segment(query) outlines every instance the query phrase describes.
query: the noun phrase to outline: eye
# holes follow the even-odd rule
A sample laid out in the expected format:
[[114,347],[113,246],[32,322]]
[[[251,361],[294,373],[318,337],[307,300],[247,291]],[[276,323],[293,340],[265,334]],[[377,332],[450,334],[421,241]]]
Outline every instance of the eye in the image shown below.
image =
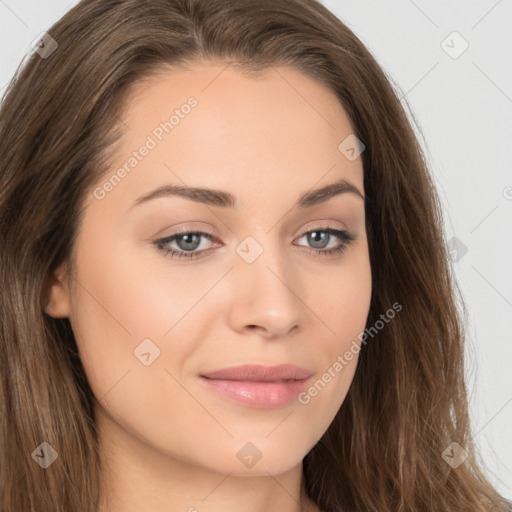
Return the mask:
[[[340,230],[328,227],[316,228],[308,231],[299,238],[306,238],[308,243],[312,244],[313,246],[312,252],[325,256],[339,254],[346,250],[349,244],[357,238],[349,230]],[[341,241],[337,245],[326,250],[325,249],[333,237]],[[307,248],[308,252],[311,249]]]
[[[214,238],[210,233],[194,231],[184,231],[156,241],[154,243],[157,247],[160,250],[171,257],[196,259],[202,256],[208,249],[204,249],[198,252],[196,251],[201,245],[201,239],[205,238],[210,241]],[[169,245],[174,243],[178,246],[176,250]]]
[[[213,234],[197,231],[183,231],[155,241],[152,243],[161,251],[172,258],[184,258],[197,259],[203,257],[211,248],[199,250],[203,238],[209,241],[214,240]],[[315,228],[304,233],[298,240],[305,237],[313,247],[305,248],[306,252],[310,252],[316,255],[321,255],[325,256],[337,254],[341,254],[356,238],[354,234],[347,230],[340,230],[329,227],[323,227],[321,228]],[[339,240],[338,244],[333,247],[326,249],[333,238]],[[174,249],[171,244],[175,244]]]

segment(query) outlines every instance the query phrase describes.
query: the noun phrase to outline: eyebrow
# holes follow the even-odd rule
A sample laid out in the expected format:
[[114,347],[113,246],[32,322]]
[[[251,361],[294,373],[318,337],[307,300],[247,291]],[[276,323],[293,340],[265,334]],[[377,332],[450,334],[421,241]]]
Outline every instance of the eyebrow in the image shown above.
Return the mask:
[[[130,209],[140,204],[157,198],[173,196],[183,197],[193,201],[213,206],[228,208],[234,208],[237,204],[235,196],[228,192],[215,189],[184,186],[178,186],[169,184],[160,187],[138,198],[132,205]],[[350,193],[359,197],[364,201],[365,197],[354,185],[344,179],[341,179],[328,185],[314,190],[308,191],[301,195],[292,208],[304,208],[314,206],[323,203],[336,196],[341,194]]]

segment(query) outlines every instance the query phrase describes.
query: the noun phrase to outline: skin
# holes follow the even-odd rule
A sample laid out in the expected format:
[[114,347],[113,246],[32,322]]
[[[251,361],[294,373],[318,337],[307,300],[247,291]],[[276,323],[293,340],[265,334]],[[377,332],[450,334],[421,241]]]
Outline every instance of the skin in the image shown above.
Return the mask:
[[[92,391],[98,399],[97,416],[102,458],[105,462],[104,493],[100,510],[112,512],[214,511],[277,512],[319,509],[304,494],[302,460],[326,431],[347,394],[357,363],[357,355],[306,405],[298,402],[272,409],[245,406],[205,388],[198,374],[244,363],[276,364],[293,363],[311,370],[315,383],[364,330],[370,304],[371,278],[363,199],[352,193],[339,194],[320,205],[294,210],[291,206],[305,192],[345,178],[364,194],[362,157],[349,161],[337,147],[354,130],[346,113],[331,90],[291,67],[275,67],[254,79],[220,62],[195,62],[189,69],[163,69],[157,77],[133,88],[119,117],[126,127],[110,171],[99,186],[129,159],[158,125],[192,96],[199,102],[128,175],[100,200],[89,194],[72,257],[72,276],[66,261],[51,275],[47,314],[69,318]],[[207,205],[181,197],[161,197],[130,208],[137,198],[163,184],[208,187],[228,191],[237,197],[236,209]],[[171,258],[151,243],[183,228],[213,231],[213,242],[203,237],[196,253],[212,248],[199,259]],[[356,237],[341,254],[325,255],[315,253],[315,246],[304,233],[328,225],[337,229],[349,229]],[[147,337],[160,349],[160,356],[146,367],[134,354],[136,347]],[[235,249],[249,235],[264,249],[258,258],[249,265]],[[263,455],[251,468],[241,463],[236,453],[250,441]],[[172,242],[172,249],[185,251],[184,239]],[[331,234],[327,248],[337,247],[342,241]]]

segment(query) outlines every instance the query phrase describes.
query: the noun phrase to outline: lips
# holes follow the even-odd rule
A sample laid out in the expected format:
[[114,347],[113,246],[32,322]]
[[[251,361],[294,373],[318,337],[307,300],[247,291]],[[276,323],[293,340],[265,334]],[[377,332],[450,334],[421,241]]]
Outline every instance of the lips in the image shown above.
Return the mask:
[[253,381],[251,382],[271,382],[291,380],[302,380],[309,377],[313,374],[304,368],[290,364],[285,364],[274,366],[248,364],[239,366],[222,369],[202,374],[202,376],[209,379],[224,380]]
[[201,381],[211,390],[227,399],[249,407],[268,409],[281,407],[288,404],[296,399],[298,395],[304,388],[312,375],[312,373],[304,368],[288,364],[275,366],[253,365],[245,365],[223,369],[207,373],[200,376]]

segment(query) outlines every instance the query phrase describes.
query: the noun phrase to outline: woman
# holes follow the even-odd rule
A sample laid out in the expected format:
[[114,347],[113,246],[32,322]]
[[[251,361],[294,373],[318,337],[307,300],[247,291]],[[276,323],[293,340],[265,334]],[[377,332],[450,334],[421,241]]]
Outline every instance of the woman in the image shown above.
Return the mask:
[[178,0],[124,1],[90,0],[79,3],[50,29],[7,90],[0,115],[0,192],[2,295],[0,507],[4,512],[44,510],[121,512],[130,510],[367,511],[506,511],[512,506],[492,488],[478,465],[471,438],[463,373],[463,325],[455,301],[456,291],[443,242],[442,221],[436,192],[406,114],[380,68],[355,35],[322,5],[312,0]]

